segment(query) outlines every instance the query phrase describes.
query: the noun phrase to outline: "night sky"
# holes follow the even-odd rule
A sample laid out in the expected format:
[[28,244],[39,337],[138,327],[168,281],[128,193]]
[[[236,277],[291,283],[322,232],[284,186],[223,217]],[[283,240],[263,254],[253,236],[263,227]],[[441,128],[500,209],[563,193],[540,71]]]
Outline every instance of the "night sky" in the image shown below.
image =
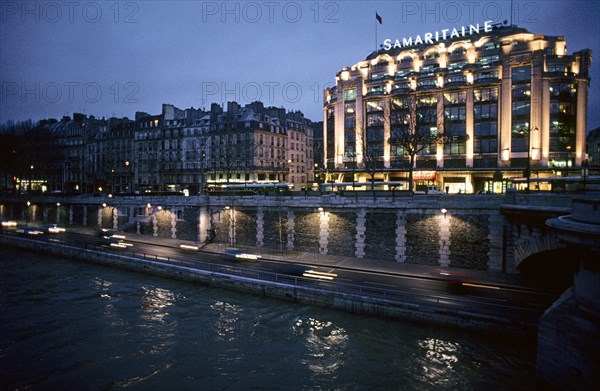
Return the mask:
[[[195,107],[209,108],[212,102],[221,103],[233,100],[243,104],[256,100],[272,105],[303,111],[309,119],[322,120],[322,89],[333,84],[337,72],[362,60],[375,49],[376,11],[384,23],[376,26],[379,44],[386,38],[394,39],[491,20],[497,23],[509,18],[510,1],[425,2],[421,1],[262,1],[253,2],[171,1],[22,2],[1,1],[0,28],[0,121],[60,117],[79,112],[99,117],[126,116],[133,118],[136,111],[160,114],[162,103],[171,103],[180,108]],[[566,36],[568,54],[588,47],[593,53],[588,112],[588,129],[600,127],[600,66],[599,62],[600,8],[597,1],[514,1],[513,23],[534,33]]]

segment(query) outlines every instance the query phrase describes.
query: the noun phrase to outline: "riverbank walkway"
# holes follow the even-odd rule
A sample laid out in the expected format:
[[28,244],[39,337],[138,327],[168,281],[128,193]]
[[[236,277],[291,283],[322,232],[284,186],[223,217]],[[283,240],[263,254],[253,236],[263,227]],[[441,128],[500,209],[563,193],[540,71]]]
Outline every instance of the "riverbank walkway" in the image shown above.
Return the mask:
[[[436,280],[445,280],[455,282],[463,282],[509,289],[532,289],[558,294],[555,287],[551,287],[542,277],[529,276],[518,273],[507,273],[499,271],[489,271],[437,266],[423,265],[405,262],[384,261],[375,259],[347,257],[335,255],[293,251],[280,251],[270,248],[261,248],[245,246],[234,246],[247,253],[257,255],[263,259],[330,269],[343,269],[356,271],[371,272]],[[219,254],[225,254],[226,248],[235,247],[226,243],[211,243],[204,245],[194,242],[148,235],[140,235],[133,233],[125,233],[128,242],[162,246],[176,248],[183,244],[200,247],[200,252]],[[95,235],[98,230],[90,227],[67,226],[68,231],[91,235]]]

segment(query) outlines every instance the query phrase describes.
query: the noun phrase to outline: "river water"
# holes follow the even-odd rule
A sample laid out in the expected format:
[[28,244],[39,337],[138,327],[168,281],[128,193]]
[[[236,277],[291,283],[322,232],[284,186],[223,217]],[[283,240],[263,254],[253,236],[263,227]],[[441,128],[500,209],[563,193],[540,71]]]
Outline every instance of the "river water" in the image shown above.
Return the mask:
[[0,247],[0,389],[177,390],[514,390],[535,388],[535,341],[493,336],[428,325],[363,316],[244,294],[11,249]]

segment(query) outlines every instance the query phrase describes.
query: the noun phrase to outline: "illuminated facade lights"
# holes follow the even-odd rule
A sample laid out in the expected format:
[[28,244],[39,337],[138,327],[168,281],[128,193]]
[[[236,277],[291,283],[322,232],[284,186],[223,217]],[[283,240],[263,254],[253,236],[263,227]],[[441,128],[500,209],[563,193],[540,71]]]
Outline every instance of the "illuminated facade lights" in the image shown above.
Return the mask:
[[484,22],[477,28],[456,28],[457,34],[429,33],[420,35],[421,41],[399,39],[400,45],[392,39],[364,60],[344,69],[336,76],[336,85],[324,91],[324,162],[331,181],[350,182],[368,181],[373,171],[377,181],[406,180],[409,163],[406,151],[398,140],[401,134],[417,133],[421,142],[413,166],[415,172],[434,171],[433,177],[414,180],[416,184],[436,185],[451,192],[472,193],[492,184],[493,173],[499,169],[505,178],[520,177],[524,169],[532,167],[539,177],[556,175],[556,171],[573,166],[580,166],[585,159],[585,143],[587,112],[587,93],[590,80],[591,51],[587,49],[568,54],[564,37],[535,34],[515,26],[497,26]]

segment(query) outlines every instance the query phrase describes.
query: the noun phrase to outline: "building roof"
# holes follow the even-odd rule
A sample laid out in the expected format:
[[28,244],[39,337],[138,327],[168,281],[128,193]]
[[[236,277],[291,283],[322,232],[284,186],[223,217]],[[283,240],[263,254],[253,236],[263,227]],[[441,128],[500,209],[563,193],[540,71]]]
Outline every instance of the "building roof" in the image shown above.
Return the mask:
[[531,34],[527,29],[514,26],[504,26],[501,24],[494,24],[492,32],[479,32],[481,33],[465,36],[461,36],[457,38],[443,40],[439,40],[433,45],[429,43],[415,44],[398,48],[393,48],[389,50],[382,48],[380,50],[372,52],[365,60],[371,60],[382,54],[386,54],[392,56],[398,56],[402,51],[409,50],[423,51],[425,48],[437,45],[444,44],[445,46],[449,46],[453,43],[459,41],[475,41],[483,37],[488,37],[498,39],[505,36],[524,33],[527,34]]

